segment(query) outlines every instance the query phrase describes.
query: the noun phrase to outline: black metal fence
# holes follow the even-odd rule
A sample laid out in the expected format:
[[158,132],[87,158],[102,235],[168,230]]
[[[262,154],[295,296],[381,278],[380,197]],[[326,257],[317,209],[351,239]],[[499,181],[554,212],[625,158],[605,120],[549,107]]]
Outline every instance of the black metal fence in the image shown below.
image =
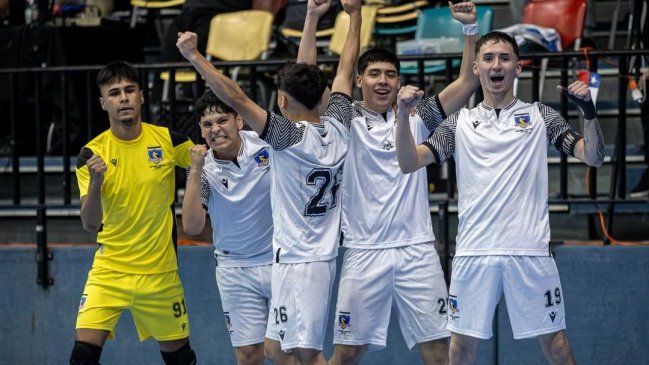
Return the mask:
[[[40,259],[44,264],[43,284],[47,285],[47,252],[46,223],[51,210],[66,210],[73,215],[79,210],[79,200],[73,198],[73,162],[80,147],[108,127],[107,118],[99,108],[97,87],[94,80],[101,66],[0,69],[0,130],[4,136],[4,144],[0,151],[0,172],[5,192],[0,199],[0,213],[37,216],[37,237]],[[587,54],[592,71],[597,71],[598,60],[605,59],[616,66],[617,88],[617,128],[615,141],[606,141],[615,148],[607,160],[612,166],[610,191],[604,197],[597,193],[597,171],[593,169],[588,181],[588,196],[578,198],[570,194],[568,187],[568,157],[562,154],[560,158],[559,196],[549,203],[569,207],[575,205],[606,205],[609,229],[613,224],[615,206],[622,203],[647,207],[648,201],[627,200],[626,187],[626,146],[628,75],[639,58],[649,56],[649,50],[635,51],[594,51]],[[192,69],[185,63],[141,64],[136,66],[140,73],[145,102],[142,120],[149,121],[161,120],[172,129],[186,128],[185,132],[197,141],[198,137],[192,106],[204,86],[200,77],[188,84],[183,84],[184,92],[179,92],[175,74]],[[252,98],[262,105],[273,107],[274,73],[286,60],[267,60],[244,62],[213,62],[226,72],[238,66],[243,70],[241,84]],[[531,71],[531,101],[539,101],[540,60],[545,57],[549,58],[554,70],[558,70],[561,85],[567,84],[577,60],[584,60],[584,54],[580,52],[534,53],[521,55],[532,62],[526,69]],[[445,74],[433,76],[446,85],[452,81],[458,70],[452,67],[452,60],[459,58],[462,54],[440,54],[420,56],[401,56],[402,61],[416,61],[419,72],[406,81],[426,88],[431,76],[424,73],[425,60],[444,60],[447,66]],[[447,191],[444,197],[431,201],[431,212],[439,212],[442,229],[439,238],[448,244],[448,216],[452,213],[455,194],[454,168],[450,160]],[[53,186],[45,184],[50,161],[60,171],[52,198],[46,198]],[[557,109],[567,119],[571,118],[566,97],[561,95]],[[336,58],[318,60],[326,70],[335,70]],[[25,198],[24,188],[33,190],[35,186],[35,198]],[[35,174],[35,181],[27,178],[25,172],[31,169]],[[159,77],[164,70],[169,73],[166,82]]]

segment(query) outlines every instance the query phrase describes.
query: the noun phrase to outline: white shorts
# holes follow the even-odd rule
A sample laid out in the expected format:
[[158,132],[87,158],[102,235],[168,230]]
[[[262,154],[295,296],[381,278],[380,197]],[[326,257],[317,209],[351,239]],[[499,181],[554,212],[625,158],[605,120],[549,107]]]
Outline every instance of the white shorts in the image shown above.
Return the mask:
[[446,329],[447,317],[446,301],[448,293],[438,255],[432,242],[402,247],[383,249],[348,249],[345,253],[339,287],[334,330],[334,344],[353,345],[368,345],[369,351],[385,348],[392,304],[396,306],[402,335],[409,349],[413,349],[416,344],[450,336],[450,332]]
[[515,339],[535,337],[544,334],[557,332],[566,328],[563,294],[557,268],[553,257],[547,256],[467,256],[468,257],[454,257],[449,295],[449,314],[448,327],[452,332],[483,339],[492,337],[492,324],[496,306],[504,292],[510,321]]
[[277,334],[270,322],[271,316],[271,287],[272,265],[249,267],[216,267],[216,278],[224,314],[225,324],[230,336],[233,347],[245,346],[264,342],[264,337],[278,341]]
[[273,264],[272,271],[273,317],[271,321],[275,326],[283,351],[288,351],[295,348],[322,350],[326,332],[329,302],[336,271],[336,259],[328,261],[290,264],[286,263]]

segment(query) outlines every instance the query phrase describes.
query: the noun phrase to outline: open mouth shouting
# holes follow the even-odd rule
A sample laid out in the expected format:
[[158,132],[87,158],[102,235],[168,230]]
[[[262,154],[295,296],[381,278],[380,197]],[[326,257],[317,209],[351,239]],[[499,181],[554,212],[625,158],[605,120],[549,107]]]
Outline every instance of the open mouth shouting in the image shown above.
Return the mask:
[[492,84],[497,85],[502,84],[504,80],[504,76],[500,75],[493,75],[489,77]]

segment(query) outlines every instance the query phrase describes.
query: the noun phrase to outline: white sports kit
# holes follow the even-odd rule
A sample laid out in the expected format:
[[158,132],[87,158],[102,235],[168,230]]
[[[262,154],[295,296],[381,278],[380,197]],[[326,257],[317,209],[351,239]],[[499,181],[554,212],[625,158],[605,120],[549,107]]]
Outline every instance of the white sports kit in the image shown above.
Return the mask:
[[448,118],[424,144],[430,148],[437,162],[442,162],[451,156],[455,156],[459,195],[458,202],[459,227],[449,295],[449,329],[454,332],[485,339],[491,337],[491,325],[495,306],[504,291],[515,338],[525,338],[558,331],[565,328],[564,304],[558,272],[549,247],[550,234],[548,208],[547,144],[552,144],[562,152],[574,156],[574,147],[581,137],[556,111],[540,103],[531,104],[515,99],[499,112],[483,103],[470,110],[463,109]]
[[[426,170],[422,169],[412,174],[402,174],[396,156],[395,129],[396,123],[394,110],[390,108],[385,115],[368,110],[360,102],[354,102],[354,119],[350,124],[351,141],[343,175],[343,200],[342,221],[343,245],[348,248],[344,257],[335,316],[334,343],[348,345],[368,345],[369,351],[385,347],[391,309],[394,302],[398,311],[400,327],[407,346],[411,349],[418,343],[450,336],[450,332],[446,329],[446,306],[447,290],[439,258],[433,244],[434,240],[428,202]],[[444,115],[437,96],[421,100],[417,108],[417,113],[410,118],[411,131],[416,141],[421,142],[443,121]]]
[[201,201],[210,216],[213,232],[214,253],[216,261],[215,274],[224,313],[224,319],[234,347],[263,343],[264,337],[279,340],[273,324],[269,322],[271,298],[272,235],[273,227],[270,199],[270,146],[258,137],[256,133],[248,131],[239,131],[242,143],[236,162],[216,159],[212,150],[208,150],[201,176]]
[[[327,311],[331,288],[335,274],[335,261],[339,239],[341,202],[339,190],[343,171],[343,163],[349,141],[349,131],[345,126],[351,118],[351,102],[348,96],[340,93],[332,93],[327,109],[321,118],[321,124],[317,126],[304,121],[296,123],[269,111],[266,127],[261,137],[271,145],[271,200],[274,220],[273,249],[274,258],[272,290],[274,318],[282,349],[303,348],[322,350],[327,320]],[[325,305],[313,305],[299,298],[309,298],[317,300]]]

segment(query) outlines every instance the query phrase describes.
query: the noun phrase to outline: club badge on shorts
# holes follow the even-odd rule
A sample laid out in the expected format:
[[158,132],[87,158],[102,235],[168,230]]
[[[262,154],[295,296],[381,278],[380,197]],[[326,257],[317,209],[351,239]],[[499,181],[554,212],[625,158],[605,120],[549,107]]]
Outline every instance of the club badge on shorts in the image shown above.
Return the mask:
[[340,311],[338,317],[337,325],[338,329],[337,330],[339,334],[344,335],[351,333],[351,314],[348,312],[344,312]]
[[79,307],[79,309],[77,310],[82,311],[84,309],[87,299],[87,294],[83,294],[81,297]]
[[460,319],[459,313],[460,311],[457,298],[454,296],[449,296],[448,302],[449,312],[449,319],[453,321],[458,320]]
[[230,316],[229,312],[224,312],[224,316],[225,324],[227,329],[230,334],[234,332],[232,329],[232,325]]

